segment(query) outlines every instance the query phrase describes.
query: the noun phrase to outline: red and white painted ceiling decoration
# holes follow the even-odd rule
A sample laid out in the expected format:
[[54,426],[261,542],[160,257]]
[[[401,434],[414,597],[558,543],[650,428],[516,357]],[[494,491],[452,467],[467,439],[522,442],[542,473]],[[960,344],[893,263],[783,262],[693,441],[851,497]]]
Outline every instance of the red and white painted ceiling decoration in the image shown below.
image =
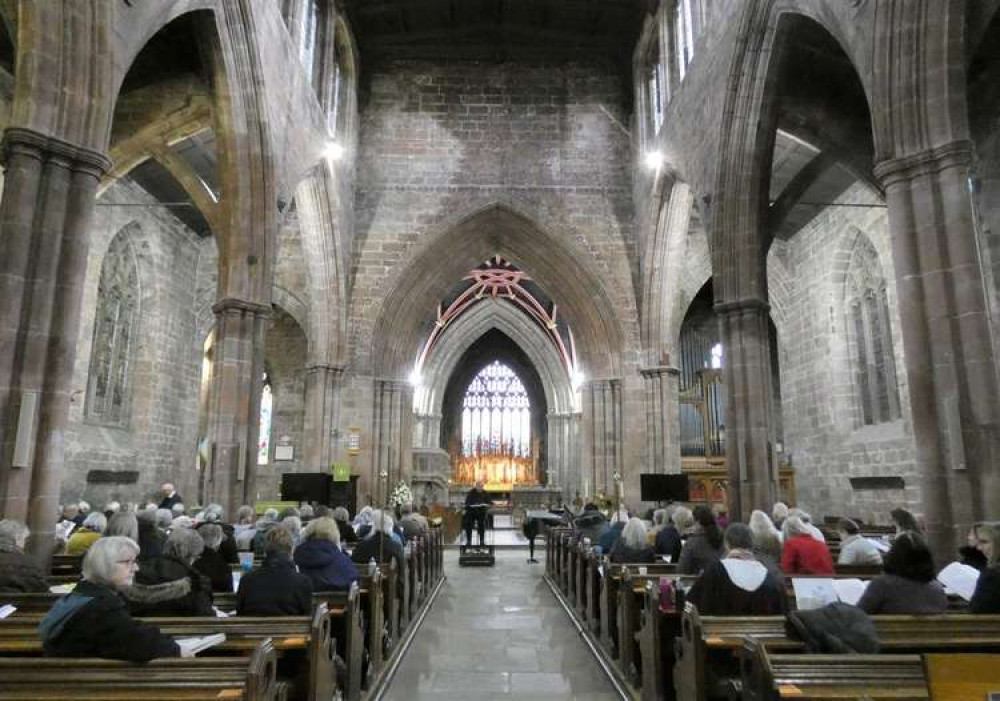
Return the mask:
[[436,319],[433,327],[417,358],[416,369],[419,373],[427,359],[446,330],[463,314],[483,300],[490,299],[507,301],[537,324],[545,333],[555,347],[570,378],[574,379],[577,362],[575,344],[571,328],[558,316],[558,307],[527,274],[500,256],[494,256],[469,272],[444,300],[438,304]]

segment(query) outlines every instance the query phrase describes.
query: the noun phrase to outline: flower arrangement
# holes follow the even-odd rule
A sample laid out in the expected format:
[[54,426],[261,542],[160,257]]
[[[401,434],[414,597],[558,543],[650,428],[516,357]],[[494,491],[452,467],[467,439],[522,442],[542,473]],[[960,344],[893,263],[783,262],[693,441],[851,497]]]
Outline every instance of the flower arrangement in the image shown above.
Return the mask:
[[401,482],[395,485],[389,497],[389,505],[395,507],[400,507],[404,504],[413,502],[413,494],[408,484]]

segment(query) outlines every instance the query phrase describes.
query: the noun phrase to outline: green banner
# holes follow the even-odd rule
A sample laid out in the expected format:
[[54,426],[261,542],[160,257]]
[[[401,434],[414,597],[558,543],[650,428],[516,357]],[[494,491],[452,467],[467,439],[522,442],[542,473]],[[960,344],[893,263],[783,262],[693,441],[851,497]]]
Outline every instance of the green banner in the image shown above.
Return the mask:
[[333,481],[338,482],[346,482],[350,481],[351,470],[349,464],[343,463],[335,463],[331,465],[331,470],[333,477]]

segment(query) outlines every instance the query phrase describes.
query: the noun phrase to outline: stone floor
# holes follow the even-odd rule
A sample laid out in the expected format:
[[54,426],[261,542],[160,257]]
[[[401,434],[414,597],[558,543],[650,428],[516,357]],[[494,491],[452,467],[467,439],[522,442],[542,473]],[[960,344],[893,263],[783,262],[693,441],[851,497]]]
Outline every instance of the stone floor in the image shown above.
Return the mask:
[[570,621],[542,579],[544,564],[526,564],[527,550],[498,550],[495,568],[459,568],[456,549],[445,552],[447,579],[384,697],[393,701],[497,699],[539,700],[576,699],[583,701],[612,700],[618,698]]

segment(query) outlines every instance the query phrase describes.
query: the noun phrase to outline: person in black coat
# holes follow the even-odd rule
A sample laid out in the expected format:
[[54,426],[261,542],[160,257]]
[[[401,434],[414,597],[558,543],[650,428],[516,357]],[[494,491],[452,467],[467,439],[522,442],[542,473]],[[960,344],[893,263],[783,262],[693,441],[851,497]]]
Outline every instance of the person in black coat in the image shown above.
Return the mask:
[[233,593],[233,585],[232,568],[220,551],[220,546],[223,541],[223,530],[219,524],[205,524],[197,530],[204,542],[205,547],[199,558],[194,562],[193,567],[209,579],[211,583],[212,592]]
[[682,535],[676,526],[673,521],[673,514],[677,512],[677,508],[668,511],[664,511],[664,522],[661,529],[657,532],[654,543],[654,550],[657,555],[669,556],[671,564],[679,561],[683,543]]
[[[340,542],[344,544],[353,543],[357,542],[358,536],[350,522],[350,517],[349,513],[345,507],[338,507],[333,510],[332,514],[338,528],[340,537]],[[317,512],[317,518],[322,517]]]
[[297,571],[292,560],[293,540],[289,531],[279,525],[268,530],[264,540],[265,559],[261,566],[240,579],[237,595],[237,615],[258,616],[281,616],[310,615],[312,611],[312,586],[309,578]]
[[177,504],[183,504],[183,500],[176,491],[173,484],[169,483],[164,483],[161,487],[161,492],[163,497],[158,506],[159,509],[172,509]]
[[293,558],[301,573],[310,579],[314,591],[348,590],[352,583],[360,579],[359,573],[350,557],[341,550],[339,530],[333,518],[321,517],[312,520],[303,531],[303,542],[295,549]]
[[695,604],[702,615],[783,615],[787,609],[787,600],[783,581],[754,558],[753,551],[753,539],[749,527],[741,523],[733,523],[725,530],[724,541],[726,553],[723,559],[709,563],[688,593],[687,600]]
[[204,543],[199,533],[189,528],[176,528],[170,533],[161,556],[143,560],[132,584],[123,591],[133,615],[142,616],[215,616],[212,602],[212,586],[210,580],[192,566],[204,551]]
[[157,527],[156,518],[156,510],[150,509],[137,512],[136,516],[138,528],[138,544],[140,548],[140,561],[161,556],[165,539],[164,533]]
[[970,602],[970,612],[978,614],[1000,613],[1000,524],[979,524],[973,530],[976,539],[975,548],[982,553],[988,565],[982,569],[972,598]]
[[27,538],[30,534],[29,529],[21,523],[11,520],[2,520],[0,524],[0,592],[13,593],[48,592],[48,587],[43,570],[35,559],[23,551]]
[[483,546],[489,508],[493,502],[489,495],[485,490],[483,481],[479,480],[467,494],[465,502],[465,512],[463,518],[463,524],[466,535],[466,543],[467,547],[472,547],[472,533],[474,526],[478,534],[480,546]]
[[142,662],[159,657],[176,657],[182,654],[175,641],[155,627],[131,618],[126,603],[119,592],[131,584],[136,567],[140,547],[124,535],[100,538],[88,551],[82,565],[83,580],[77,584],[73,592],[59,599],[44,617],[38,629],[46,656],[67,657],[97,657]]
[[402,585],[402,578],[401,574],[404,570],[404,554],[403,547],[392,538],[394,522],[390,515],[381,510],[375,510],[372,515],[372,530],[368,537],[359,541],[353,551],[351,560],[363,566],[361,571],[373,558],[377,564],[387,564],[390,560],[395,561],[398,580]]
[[647,543],[647,532],[643,521],[636,517],[631,517],[622,529],[622,534],[613,546],[610,553],[611,563],[655,563],[655,554],[652,548]]

